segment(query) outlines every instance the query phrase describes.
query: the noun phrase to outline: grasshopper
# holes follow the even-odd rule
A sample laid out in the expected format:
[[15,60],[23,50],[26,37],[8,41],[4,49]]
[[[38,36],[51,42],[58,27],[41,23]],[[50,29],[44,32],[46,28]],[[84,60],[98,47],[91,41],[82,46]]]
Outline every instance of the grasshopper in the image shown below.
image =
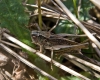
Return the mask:
[[72,40],[71,40],[64,38],[61,36],[51,33],[49,33],[45,31],[39,31],[35,30],[33,31],[32,31],[31,35],[33,43],[35,43],[35,44],[40,46],[40,52],[42,52],[44,47],[44,49],[52,50],[51,51],[53,54],[53,51],[57,53],[71,53],[74,52],[72,53],[76,52],[75,53],[80,51],[81,49],[86,48],[87,48],[88,44],[89,43],[79,43]]

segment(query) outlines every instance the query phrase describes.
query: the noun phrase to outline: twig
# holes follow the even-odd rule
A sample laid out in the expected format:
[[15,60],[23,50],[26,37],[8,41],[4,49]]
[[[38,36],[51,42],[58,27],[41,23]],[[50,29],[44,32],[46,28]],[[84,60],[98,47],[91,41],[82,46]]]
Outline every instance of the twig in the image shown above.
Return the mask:
[[54,0],[51,0],[51,1],[61,12],[59,13],[63,12],[63,11],[58,4],[56,4]]
[[[31,52],[35,53],[40,57],[45,60],[49,62],[51,62],[51,58],[50,58],[39,52],[35,52],[37,51],[32,48],[21,42],[13,37],[6,33],[3,33],[3,36],[7,38],[9,40],[22,47]],[[67,72],[73,75],[81,78],[87,80],[91,80],[86,77],[76,72],[61,64],[53,60],[52,59],[53,64],[58,67]]]
[[100,0],[90,0],[94,5],[100,9]]
[[[38,6],[33,4],[25,4],[23,5],[28,6],[38,8]],[[41,9],[46,10],[52,12],[56,12],[52,10],[41,6]]]
[[53,27],[48,31],[50,32],[55,29],[58,25],[60,18],[61,14],[60,14],[56,23],[54,26],[55,27]]
[[89,62],[81,59],[75,56],[68,54],[64,54],[64,56],[69,57],[69,58],[77,61],[93,69],[99,72],[100,72],[100,67]]
[[79,26],[77,27],[80,27],[83,31],[93,43],[95,43],[100,49],[100,44],[98,40],[85,28],[83,24],[81,24],[81,23],[78,19],[77,20],[75,16],[74,18],[74,16],[67,8],[60,0],[55,0],[64,11],[66,14],[67,15],[68,15],[75,24]]
[[80,11],[81,7],[81,4],[82,0],[79,0],[78,7],[78,18],[79,16]]
[[[66,37],[64,36],[68,37],[66,36],[71,37],[87,37],[87,35],[83,34],[79,35],[71,34],[64,33],[55,34],[58,36]],[[92,33],[92,35],[96,35],[96,33]]]
[[94,48],[97,53],[97,54],[100,58],[100,51],[97,46],[93,43],[92,44],[93,49]]
[[66,59],[73,63],[73,64],[77,66],[85,71],[89,72],[90,74],[98,78],[100,78],[100,75],[98,74],[94,71],[80,63],[74,60],[69,58],[70,57],[66,57]]
[[0,42],[4,43],[5,44],[16,48],[20,49],[22,48],[12,43],[5,41],[1,40]]
[[0,46],[5,50],[15,57],[19,60],[21,61],[25,64],[33,69],[35,69],[45,76],[46,76],[53,80],[58,80],[47,73],[37,67],[22,57],[20,56],[12,50],[6,46],[4,44],[0,43]]
[[[54,16],[55,18],[58,18],[60,12],[57,11],[54,11],[55,10],[49,9],[41,6],[41,9],[46,11],[46,12],[45,12],[47,15],[44,14],[44,12],[42,12],[43,14],[42,15],[44,14],[44,16],[49,17],[49,16],[53,16],[48,14],[48,12],[55,13],[55,14],[58,14],[58,16]],[[38,8],[38,6],[37,5],[33,5],[33,4],[25,4],[27,6]],[[61,14],[61,16],[60,19],[64,19],[67,18],[69,19],[67,16],[63,14],[63,15]],[[49,11],[47,12],[47,11]],[[38,15],[38,14],[37,14]],[[48,16],[47,16],[48,15]]]

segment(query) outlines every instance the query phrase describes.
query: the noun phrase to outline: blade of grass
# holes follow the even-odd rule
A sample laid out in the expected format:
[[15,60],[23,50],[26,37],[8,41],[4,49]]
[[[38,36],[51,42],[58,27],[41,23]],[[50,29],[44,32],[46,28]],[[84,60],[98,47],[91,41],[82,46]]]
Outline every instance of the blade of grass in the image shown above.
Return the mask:
[[77,1],[75,0],[73,0],[74,10],[76,17],[77,19],[78,17],[78,13],[77,4],[76,6]]
[[38,0],[38,13],[39,13],[38,17],[40,29],[42,29],[42,21],[41,8],[41,0]]

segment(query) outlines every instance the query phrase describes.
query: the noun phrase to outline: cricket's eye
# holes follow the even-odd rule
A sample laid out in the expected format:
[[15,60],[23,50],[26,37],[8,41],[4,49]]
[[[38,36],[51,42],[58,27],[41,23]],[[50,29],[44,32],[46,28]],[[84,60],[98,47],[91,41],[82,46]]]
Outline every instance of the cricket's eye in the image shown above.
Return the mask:
[[41,33],[37,32],[37,36],[41,35],[39,34]]
[[38,32],[36,31],[32,31],[31,34],[33,36],[38,36]]

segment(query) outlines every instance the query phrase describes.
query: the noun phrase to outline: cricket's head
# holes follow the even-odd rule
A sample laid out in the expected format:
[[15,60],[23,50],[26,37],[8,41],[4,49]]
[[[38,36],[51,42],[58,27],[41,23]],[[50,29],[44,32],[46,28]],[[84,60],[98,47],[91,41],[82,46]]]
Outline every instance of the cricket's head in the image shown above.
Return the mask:
[[40,31],[35,30],[31,32],[31,36],[37,37],[36,36],[38,37],[41,33],[40,32]]
[[47,39],[48,32],[44,31],[41,31],[35,30],[31,32],[31,36],[33,43],[35,43],[38,44],[36,43],[41,44],[44,40],[46,37]]
[[38,37],[42,36],[43,37],[47,38],[49,35],[50,34],[46,31],[41,31],[35,30],[31,32],[31,36]]

